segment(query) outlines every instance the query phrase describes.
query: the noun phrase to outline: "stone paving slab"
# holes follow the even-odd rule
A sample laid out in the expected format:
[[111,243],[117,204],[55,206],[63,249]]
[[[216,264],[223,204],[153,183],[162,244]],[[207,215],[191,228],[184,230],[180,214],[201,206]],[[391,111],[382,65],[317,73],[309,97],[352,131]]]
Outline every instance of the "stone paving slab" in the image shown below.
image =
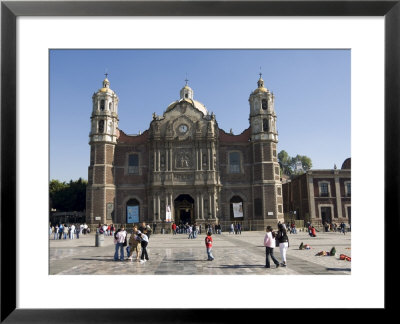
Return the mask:
[[[54,275],[154,275],[322,275],[351,275],[351,262],[338,259],[341,253],[351,256],[351,233],[344,234],[331,232],[327,233],[319,233],[315,239],[303,232],[289,235],[290,246],[287,252],[288,267],[275,269],[273,265],[271,269],[265,269],[265,249],[263,245],[264,232],[255,232],[244,232],[240,235],[224,233],[220,235],[213,234],[213,249],[214,261],[206,261],[207,257],[204,242],[205,234],[200,235],[195,239],[188,239],[186,234],[170,235],[155,234],[151,236],[148,249],[150,261],[143,264],[135,261],[114,261],[113,257],[115,248],[112,237],[105,237],[103,246],[95,248],[95,234],[91,234],[72,240],[49,240],[49,274]],[[337,252],[335,256],[315,256],[320,250],[329,251],[334,245]],[[301,242],[311,245],[311,250],[298,250]],[[274,254],[277,259],[281,260],[279,248],[274,248]]]

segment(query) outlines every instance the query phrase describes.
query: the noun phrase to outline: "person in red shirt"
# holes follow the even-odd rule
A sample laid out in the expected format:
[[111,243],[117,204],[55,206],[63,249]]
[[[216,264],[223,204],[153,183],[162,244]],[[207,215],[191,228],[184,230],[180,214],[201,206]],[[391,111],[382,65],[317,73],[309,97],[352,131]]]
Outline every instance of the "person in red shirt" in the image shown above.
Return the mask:
[[177,227],[175,223],[173,223],[172,226],[173,235],[176,235],[176,229]]
[[311,231],[311,235],[312,237],[316,237],[316,231],[314,227],[312,225]]
[[212,244],[213,240],[211,236],[212,236],[212,233],[210,232],[208,232],[206,237],[205,239],[205,243],[208,257],[208,261],[213,261],[214,259],[214,258],[211,251],[212,249]]

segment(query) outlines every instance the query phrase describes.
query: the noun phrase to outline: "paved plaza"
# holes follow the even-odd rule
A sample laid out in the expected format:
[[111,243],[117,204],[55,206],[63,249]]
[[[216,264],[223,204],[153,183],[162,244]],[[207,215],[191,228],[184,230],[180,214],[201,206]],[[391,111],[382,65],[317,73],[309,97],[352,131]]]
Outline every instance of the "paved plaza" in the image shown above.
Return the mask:
[[[49,240],[49,274],[54,275],[165,275],[327,275],[351,275],[351,261],[339,260],[340,253],[351,257],[351,233],[344,234],[336,232],[319,232],[316,238],[311,237],[305,232],[289,235],[290,246],[287,252],[287,267],[274,268],[273,262],[270,269],[265,269],[265,249],[262,243],[266,232],[252,231],[236,235],[227,233],[213,235],[213,249],[214,261],[207,261],[207,257],[203,233],[195,239],[189,239],[187,234],[159,234],[151,235],[149,242],[148,250],[150,261],[143,263],[133,261],[114,261],[113,257],[115,248],[112,236],[105,236],[103,246],[95,247],[95,234],[81,235],[79,239],[69,240]],[[336,249],[336,256],[315,256],[320,251],[330,251],[333,245]],[[311,245],[311,250],[299,250],[300,242]],[[274,255],[281,262],[279,248],[274,248]]]

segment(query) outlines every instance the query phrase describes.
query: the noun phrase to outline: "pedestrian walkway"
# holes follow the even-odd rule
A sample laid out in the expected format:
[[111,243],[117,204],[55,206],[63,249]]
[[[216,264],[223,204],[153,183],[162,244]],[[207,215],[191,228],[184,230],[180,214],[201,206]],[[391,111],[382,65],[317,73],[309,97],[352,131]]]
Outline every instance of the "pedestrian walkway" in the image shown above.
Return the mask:
[[[150,261],[143,264],[133,261],[113,261],[114,249],[113,237],[105,237],[103,246],[95,248],[95,234],[89,234],[74,240],[50,240],[49,257],[50,261],[49,274],[66,275],[82,274],[93,275],[139,275],[283,275],[351,275],[351,262],[339,259],[339,254],[345,254],[351,257],[351,233],[344,234],[331,232],[326,233],[320,232],[315,239],[303,232],[289,235],[290,246],[287,252],[287,259],[288,267],[284,267],[265,269],[265,249],[263,245],[264,232],[251,231],[236,235],[225,233],[213,235],[213,249],[214,261],[208,261],[204,242],[205,234],[200,235],[195,239],[188,239],[188,235],[180,234],[176,235],[168,234],[164,235],[160,234],[151,235],[148,248]],[[329,251],[334,245],[337,251],[335,256],[315,256],[319,251]],[[311,250],[299,250],[300,242],[311,245]],[[274,255],[281,261],[279,248],[274,248]]]

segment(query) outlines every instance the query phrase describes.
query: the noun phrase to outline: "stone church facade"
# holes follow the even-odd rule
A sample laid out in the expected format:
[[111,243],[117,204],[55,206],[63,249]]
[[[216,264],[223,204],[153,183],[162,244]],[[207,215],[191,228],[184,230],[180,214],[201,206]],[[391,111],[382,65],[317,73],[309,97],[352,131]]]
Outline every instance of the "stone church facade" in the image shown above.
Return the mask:
[[[276,226],[278,221],[283,221],[282,185],[277,155],[278,135],[276,125],[276,114],[274,108],[274,95],[265,87],[261,74],[256,88],[249,96],[249,127],[237,136],[219,129],[215,115],[209,113],[203,104],[194,99],[194,91],[186,84],[180,91],[180,98],[168,106],[162,116],[153,114],[149,129],[138,135],[128,135],[118,128],[118,96],[110,87],[110,81],[106,78],[103,82],[103,87],[93,94],[93,107],[91,116],[90,147],[90,163],[88,174],[86,217],[87,223],[94,226],[100,223],[129,224],[128,209],[133,207],[136,211],[135,220],[155,224],[165,224],[167,211],[170,211],[171,221],[196,224],[217,223],[222,225],[223,229],[233,222],[241,222],[244,229],[257,230],[264,230],[267,225]],[[241,214],[234,213],[233,207],[241,203]]]

